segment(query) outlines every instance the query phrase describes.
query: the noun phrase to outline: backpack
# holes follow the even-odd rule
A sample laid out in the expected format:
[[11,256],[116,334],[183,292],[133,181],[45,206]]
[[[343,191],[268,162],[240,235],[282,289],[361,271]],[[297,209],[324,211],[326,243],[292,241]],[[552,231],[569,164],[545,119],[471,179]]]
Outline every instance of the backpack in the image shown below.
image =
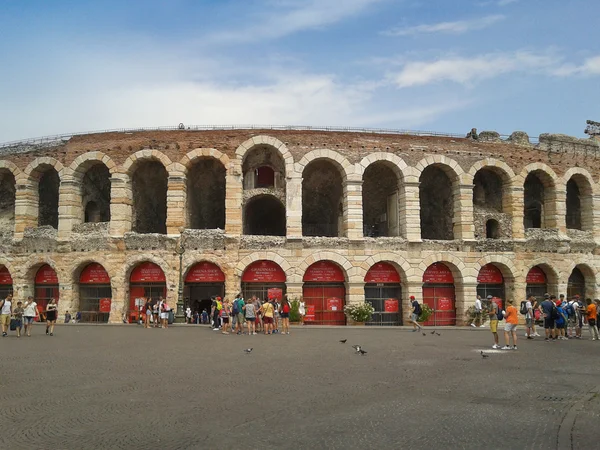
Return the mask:
[[421,305],[417,302],[416,301],[415,311],[414,309],[414,315],[415,313],[418,317],[420,316],[422,312]]
[[559,315],[558,310],[556,306],[557,305],[553,305],[551,312],[550,318],[555,320],[558,319]]
[[233,303],[233,305],[232,314],[235,315],[239,314],[239,305],[238,300],[235,300]]
[[502,313],[502,309],[499,304],[495,304],[497,308],[496,317],[497,315],[497,320],[500,321],[504,319],[504,315]]
[[522,301],[520,304],[520,314],[525,315],[526,315],[528,311],[527,310],[527,301]]

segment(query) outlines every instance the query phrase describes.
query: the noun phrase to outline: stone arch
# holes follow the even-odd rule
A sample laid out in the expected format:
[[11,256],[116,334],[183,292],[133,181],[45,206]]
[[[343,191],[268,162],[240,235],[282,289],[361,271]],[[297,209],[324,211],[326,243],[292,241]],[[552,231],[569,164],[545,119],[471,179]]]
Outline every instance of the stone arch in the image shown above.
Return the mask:
[[415,174],[418,178],[426,168],[432,166],[438,166],[449,176],[453,184],[458,184],[463,180],[465,172],[459,164],[455,160],[443,155],[429,155],[418,162],[415,166]]
[[597,185],[595,184],[591,175],[586,169],[577,167],[572,167],[563,175],[561,186],[565,192],[565,219],[567,229],[576,229],[586,231],[592,231],[594,227],[594,196],[597,192]]
[[354,166],[343,156],[339,153],[328,149],[316,149],[303,156],[301,160],[296,164],[298,174],[303,174],[307,166],[312,162],[321,159],[327,160],[333,163],[340,171],[344,182],[350,179],[360,179],[355,176],[354,171]]
[[[525,229],[530,228],[557,228],[560,222],[558,213],[557,190],[560,180],[554,171],[544,163],[532,163],[525,167],[520,174],[515,177],[515,182],[517,189],[523,189],[523,209],[524,225]],[[530,175],[534,175],[534,177],[528,178]]]
[[294,172],[294,160],[293,156],[285,144],[276,138],[264,135],[259,135],[251,138],[242,143],[236,150],[236,155],[239,161],[240,167],[243,163],[248,151],[257,146],[263,145],[271,147],[275,149],[283,159],[285,163],[286,178],[290,178]]
[[15,165],[12,161],[4,160],[0,160],[0,170],[5,169],[9,171],[14,175],[15,181],[21,180],[22,179],[24,174],[23,173],[19,167]]
[[179,163],[185,168],[185,172],[186,176],[189,170],[198,159],[205,158],[212,158],[217,160],[221,162],[227,173],[229,172],[230,159],[227,155],[213,148],[196,148],[188,153],[180,159]]
[[465,184],[473,184],[473,180],[477,172],[482,169],[486,168],[494,171],[501,175],[502,179],[506,178],[506,183],[510,184],[512,179],[516,176],[513,169],[504,162],[493,158],[485,158],[485,159],[475,162],[469,169],[464,178]]
[[[117,166],[109,156],[99,151],[95,151],[86,153],[77,157],[70,165],[68,169],[72,175],[76,186],[68,194],[79,196],[72,206],[73,212],[74,223],[87,222],[110,222],[111,191],[111,175],[116,172]],[[93,211],[94,218],[90,218],[89,211]],[[96,207],[90,209],[91,205]]]
[[477,261],[477,272],[484,266],[488,264],[493,264],[501,271],[505,281],[514,281],[518,273],[519,273],[511,258],[501,255],[488,255],[481,258]]
[[245,270],[251,263],[262,260],[268,260],[277,263],[285,273],[287,282],[290,282],[293,275],[292,267],[286,259],[274,252],[254,252],[240,260],[237,264],[234,270],[236,276],[240,278]]
[[65,174],[65,168],[61,162],[53,158],[49,157],[40,157],[35,159],[30,163],[28,165],[24,171],[24,175],[29,178],[30,181],[38,181],[41,174],[39,170],[41,168],[44,166],[48,166],[54,168],[58,174],[58,175],[61,180]]
[[328,260],[337,264],[344,272],[346,278],[346,282],[348,282],[355,278],[358,271],[347,258],[337,253],[325,251],[317,252],[305,258],[297,267],[295,273],[296,279],[301,283],[304,274],[310,265],[319,261]]
[[115,275],[112,265],[108,261],[107,259],[101,256],[99,257],[92,257],[84,256],[74,260],[70,265],[69,272],[70,279],[72,284],[79,284],[80,275],[84,268],[91,264],[99,264],[105,269],[109,276],[111,280],[111,286],[113,283],[113,279]]
[[220,258],[210,257],[206,257],[198,258],[191,255],[186,261],[184,257],[182,273],[184,284],[187,275],[191,268],[195,266],[196,264],[205,262],[213,264],[217,266],[223,273],[227,278],[227,269],[229,268],[224,260]]
[[[549,258],[543,257],[535,260],[531,262],[525,263],[522,278],[523,284],[526,284],[526,279],[527,275],[532,268],[536,266],[540,266],[544,271],[546,275],[549,286],[555,289],[558,289],[558,286],[561,279],[561,273],[554,268],[552,260]],[[558,293],[555,294],[558,296]]]
[[28,259],[23,265],[23,270],[19,273],[22,281],[32,289],[35,283],[35,276],[40,267],[46,264],[50,266],[56,273],[59,281],[59,285],[63,285],[65,280],[69,279],[68,273],[63,273],[54,259],[44,256],[34,256]]
[[168,156],[157,150],[145,149],[136,152],[128,157],[125,161],[122,166],[124,172],[130,177],[132,176],[136,166],[139,162],[147,160],[152,160],[159,161],[164,167],[167,172],[172,163]]
[[122,272],[124,285],[125,285],[128,292],[129,288],[129,282],[131,273],[138,264],[145,262],[150,262],[159,266],[165,275],[166,283],[168,292],[174,290],[176,281],[172,276],[172,270],[168,263],[162,258],[160,258],[152,254],[140,254],[138,255],[130,256],[123,265],[124,268]]
[[554,170],[547,165],[546,164],[537,162],[527,165],[519,174],[515,176],[515,185],[518,187],[522,187],[528,175],[533,172],[539,172],[543,174],[545,179],[541,180],[546,186],[546,181],[549,186],[556,187],[559,183],[560,179],[554,171]]
[[0,256],[0,265],[4,266],[9,272],[13,281],[13,285],[17,283],[15,283],[16,278],[20,276],[20,273],[17,272],[17,268],[7,259],[1,255]]
[[570,262],[565,271],[560,275],[565,279],[561,280],[566,284],[572,272],[575,268],[579,269],[583,274],[586,281],[586,285],[596,285],[598,278],[597,272],[595,270],[589,263],[589,260],[585,260],[582,258]]
[[463,260],[449,253],[436,253],[430,255],[421,261],[419,264],[417,272],[419,280],[422,280],[423,275],[429,266],[435,263],[444,263],[452,272],[455,285],[470,284],[475,284],[477,279],[478,271],[479,270],[474,267],[466,265]]
[[355,277],[364,281],[364,279],[368,271],[376,264],[381,262],[385,262],[393,265],[400,274],[401,282],[403,284],[415,281],[415,274],[416,272],[408,260],[392,252],[383,252],[369,257],[358,266],[355,269]]
[[362,178],[366,169],[372,164],[379,162],[384,162],[394,169],[394,171],[397,175],[399,180],[402,181],[408,176],[414,175],[413,170],[402,158],[395,154],[387,152],[374,152],[363,158],[355,167],[355,173]]
[[88,170],[94,165],[99,164],[103,164],[108,168],[110,173],[115,173],[117,169],[117,165],[109,156],[102,152],[98,151],[92,151],[78,156],[69,166],[69,170],[74,176],[74,177],[80,181]]

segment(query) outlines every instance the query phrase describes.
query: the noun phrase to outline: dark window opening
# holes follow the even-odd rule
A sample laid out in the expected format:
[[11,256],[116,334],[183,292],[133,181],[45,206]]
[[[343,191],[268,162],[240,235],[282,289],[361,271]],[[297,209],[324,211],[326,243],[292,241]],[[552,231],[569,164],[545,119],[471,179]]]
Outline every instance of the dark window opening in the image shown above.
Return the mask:
[[498,221],[493,219],[491,219],[486,222],[486,238],[491,239],[498,239],[500,236],[500,226]]
[[543,227],[543,222],[545,189],[543,183],[534,173],[530,173],[527,177],[524,186],[524,225],[525,229],[536,228],[538,229]]
[[111,185],[110,173],[107,167],[103,164],[96,164],[87,171],[84,176],[82,182],[82,200],[85,207],[84,221],[92,223],[105,222],[110,222]]
[[303,172],[302,197],[302,227],[304,236],[314,236],[337,237],[341,235],[340,231],[343,215],[343,194],[342,177],[337,167],[328,160],[317,160],[310,163]]
[[267,166],[263,166],[256,169],[256,181],[255,188],[271,188],[275,186],[275,173],[272,168]]
[[244,234],[251,235],[286,236],[286,215],[285,208],[279,200],[269,195],[265,195],[252,198],[245,207],[244,222]]
[[390,167],[383,163],[379,162],[370,165],[365,171],[363,178],[363,188],[362,192],[363,208],[363,225],[364,236],[372,237],[385,236],[396,236],[400,235],[399,224],[399,215],[398,178],[395,172]]
[[452,182],[449,177],[441,168],[433,166],[429,166],[421,173],[419,190],[420,196],[420,207],[421,235],[423,239],[452,240],[454,236],[453,229],[454,203]]
[[567,293],[568,299],[570,299],[577,295],[584,298],[586,294],[585,279],[584,275],[579,268],[575,267],[569,277],[568,282]]
[[503,193],[502,194],[503,183],[501,177],[489,169],[481,169],[476,174],[474,178],[473,197],[473,202],[474,206],[498,212],[502,212]]
[[15,178],[11,172],[7,170],[0,170],[0,231],[6,231],[12,233],[14,228],[16,189]]
[[209,158],[204,158],[197,161],[189,171],[187,181],[188,224],[191,229],[225,229],[225,210],[226,178],[225,167],[217,160]]
[[54,168],[49,168],[40,177],[38,186],[39,202],[39,209],[38,226],[50,226],[58,230],[58,224],[59,216],[58,212],[60,179],[57,172]]
[[566,224],[568,229],[582,230],[581,198],[579,186],[575,180],[570,179],[567,184],[566,214]]
[[161,163],[157,161],[142,161],[134,172],[132,181],[133,193],[133,230],[138,233],[157,233],[166,234],[167,199],[168,179],[167,171]]

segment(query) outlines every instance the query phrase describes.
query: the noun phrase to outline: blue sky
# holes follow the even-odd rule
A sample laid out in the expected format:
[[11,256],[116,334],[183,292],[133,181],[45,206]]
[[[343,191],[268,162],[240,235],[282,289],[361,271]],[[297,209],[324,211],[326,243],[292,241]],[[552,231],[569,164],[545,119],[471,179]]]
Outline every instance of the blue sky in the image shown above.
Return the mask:
[[177,125],[246,124],[313,125],[401,128],[463,133],[473,127],[508,134],[517,129],[536,136],[544,132],[562,133],[584,137],[585,119],[600,120],[600,2],[588,0],[276,0],[66,1],[0,1],[0,142],[57,133],[128,127]]

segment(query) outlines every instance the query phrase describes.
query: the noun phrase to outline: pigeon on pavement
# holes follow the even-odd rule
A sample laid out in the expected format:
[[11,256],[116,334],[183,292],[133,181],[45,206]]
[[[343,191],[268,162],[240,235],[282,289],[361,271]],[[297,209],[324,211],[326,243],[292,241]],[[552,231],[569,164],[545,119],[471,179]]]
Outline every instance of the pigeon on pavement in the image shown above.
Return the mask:
[[480,352],[482,357],[483,358],[487,358],[490,356],[486,354],[482,351]]
[[441,334],[436,332],[435,334],[438,336],[441,336]]
[[340,343],[345,344],[347,341],[347,339],[342,339],[344,340],[339,340]]
[[253,348],[248,348],[244,350],[245,353],[250,354],[252,352]]
[[353,348],[358,352],[360,350],[360,346],[358,345],[352,345],[352,349]]
[[367,352],[362,349],[359,348],[358,352],[362,355],[366,354]]
[[436,333],[436,332],[434,329],[430,334],[432,335]]
[[422,335],[425,336],[426,336],[426,333],[423,332]]

